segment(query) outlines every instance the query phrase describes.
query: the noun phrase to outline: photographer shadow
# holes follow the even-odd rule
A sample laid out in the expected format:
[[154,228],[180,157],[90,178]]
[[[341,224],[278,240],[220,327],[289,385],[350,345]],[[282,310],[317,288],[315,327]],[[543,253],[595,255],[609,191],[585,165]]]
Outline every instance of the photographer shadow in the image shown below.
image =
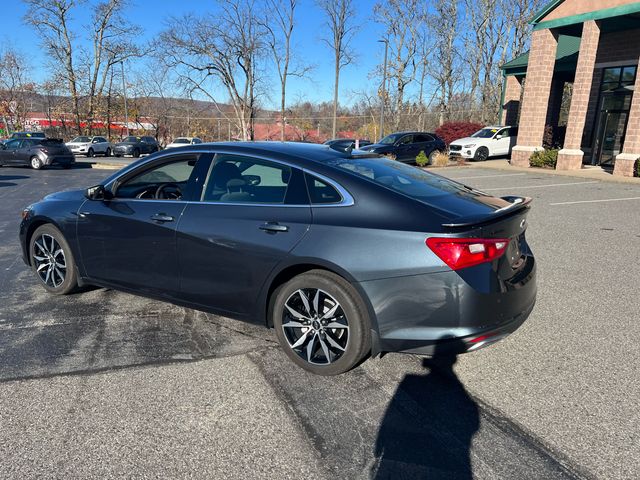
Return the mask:
[[371,474],[372,479],[473,479],[470,455],[472,439],[479,427],[479,407],[466,391],[453,370],[457,355],[450,352],[463,351],[464,345],[459,341],[448,341],[442,345],[437,346],[433,357],[423,360],[422,364],[427,371],[426,375],[407,375],[399,385],[386,411],[380,426],[375,447],[376,462]]

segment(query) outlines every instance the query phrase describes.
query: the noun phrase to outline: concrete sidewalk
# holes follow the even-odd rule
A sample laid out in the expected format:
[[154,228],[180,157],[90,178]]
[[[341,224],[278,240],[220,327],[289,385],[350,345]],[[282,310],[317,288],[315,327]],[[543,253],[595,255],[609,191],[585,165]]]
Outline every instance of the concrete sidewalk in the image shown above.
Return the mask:
[[530,167],[530,168],[512,166],[506,158],[494,159],[483,162],[467,162],[464,167],[480,169],[491,169],[508,171],[513,172],[524,172],[532,174],[538,174],[562,176],[618,183],[628,183],[640,185],[640,178],[634,177],[629,177],[615,176],[606,170],[599,166],[590,166],[584,167],[580,170],[560,170]]

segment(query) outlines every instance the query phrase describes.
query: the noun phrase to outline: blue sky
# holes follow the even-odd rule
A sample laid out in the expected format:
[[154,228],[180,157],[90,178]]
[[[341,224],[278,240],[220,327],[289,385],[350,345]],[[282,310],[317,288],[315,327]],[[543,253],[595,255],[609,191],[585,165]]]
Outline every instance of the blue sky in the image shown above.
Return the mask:
[[[312,0],[300,0],[297,15],[298,22],[294,34],[294,43],[299,51],[304,53],[302,60],[315,66],[310,79],[291,78],[288,87],[288,103],[298,100],[329,101],[333,99],[333,62],[331,52],[321,40],[323,25],[322,13]],[[357,21],[360,26],[352,44],[357,54],[357,63],[346,67],[341,74],[340,101],[345,104],[351,104],[354,99],[352,92],[377,89],[377,82],[369,79],[369,74],[380,61],[383,55],[383,45],[377,42],[382,32],[381,26],[372,21],[373,0],[356,0]],[[0,49],[12,45],[27,56],[32,63],[33,80],[38,82],[46,80],[45,55],[40,46],[39,40],[33,29],[22,22],[26,7],[20,0],[3,2],[3,26],[0,32]],[[133,0],[127,10],[129,19],[140,26],[140,38],[142,42],[152,40],[162,29],[168,16],[194,12],[203,12],[214,8],[214,0]],[[80,36],[88,22],[88,15],[84,18],[78,14],[74,19],[73,26]],[[277,85],[273,84],[271,98],[265,106],[272,107],[279,101]],[[220,89],[219,100],[225,102],[225,96]],[[82,12],[82,5],[77,11]]]

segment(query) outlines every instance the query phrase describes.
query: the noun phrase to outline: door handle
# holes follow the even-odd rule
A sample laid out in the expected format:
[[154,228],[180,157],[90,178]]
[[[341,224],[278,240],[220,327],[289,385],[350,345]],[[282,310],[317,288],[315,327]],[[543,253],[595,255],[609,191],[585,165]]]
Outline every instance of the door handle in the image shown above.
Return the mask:
[[259,229],[263,230],[269,233],[287,232],[289,229],[289,227],[285,225],[281,225],[276,222],[267,222],[259,226]]
[[170,222],[174,221],[174,217],[162,213],[158,213],[151,216],[151,220],[162,223],[166,222]]

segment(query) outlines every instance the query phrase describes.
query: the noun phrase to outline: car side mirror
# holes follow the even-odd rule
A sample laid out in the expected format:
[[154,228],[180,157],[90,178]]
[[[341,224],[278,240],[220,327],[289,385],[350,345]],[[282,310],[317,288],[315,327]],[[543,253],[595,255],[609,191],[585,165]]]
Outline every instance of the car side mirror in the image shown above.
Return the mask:
[[85,197],[90,200],[94,201],[105,200],[109,200],[112,196],[110,192],[102,185],[97,185],[92,187],[87,188],[85,192]]
[[504,138],[503,135],[498,135],[494,138],[497,140],[501,140],[500,139]]

